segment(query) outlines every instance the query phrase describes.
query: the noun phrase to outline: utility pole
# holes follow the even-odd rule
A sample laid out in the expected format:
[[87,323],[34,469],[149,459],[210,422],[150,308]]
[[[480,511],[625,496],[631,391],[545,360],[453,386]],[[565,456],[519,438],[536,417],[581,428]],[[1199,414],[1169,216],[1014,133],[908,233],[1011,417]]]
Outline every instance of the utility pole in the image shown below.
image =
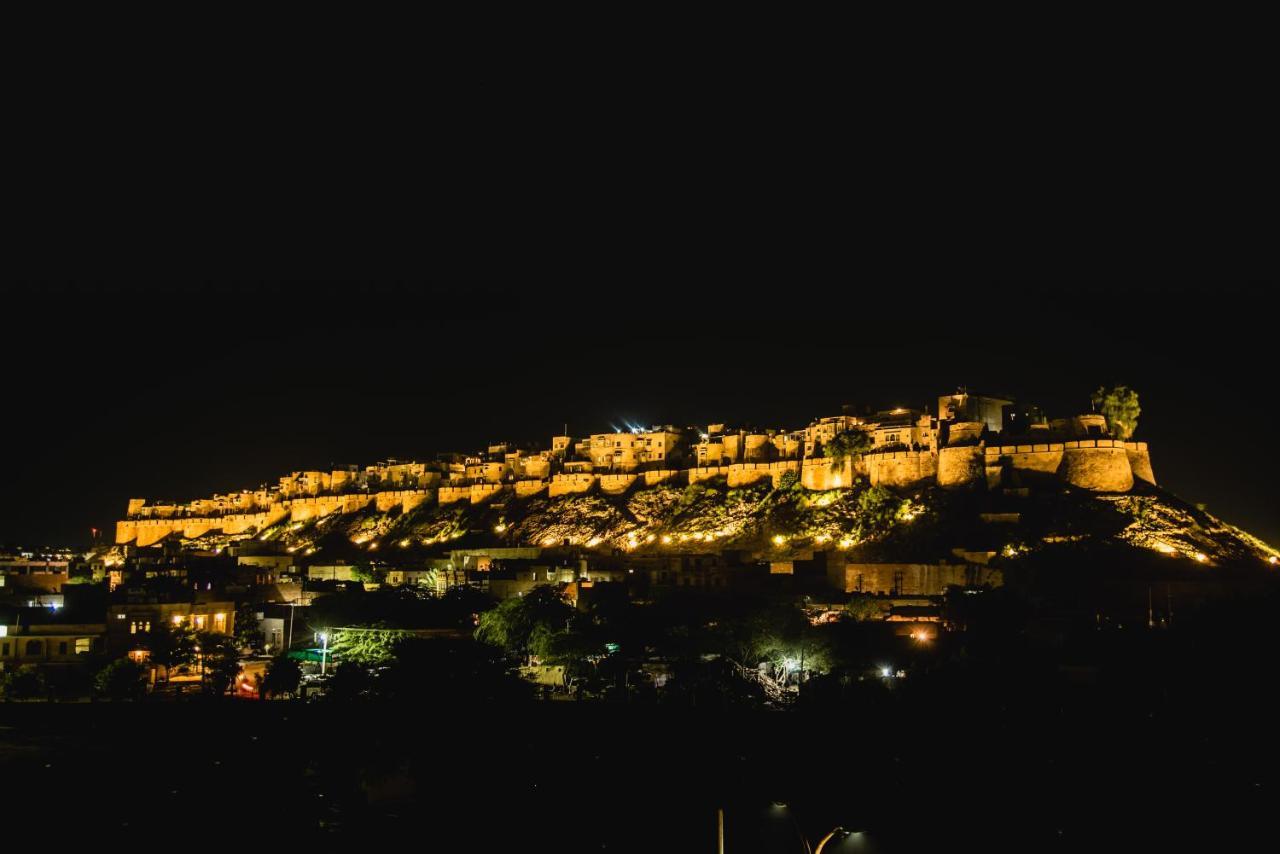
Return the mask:
[[725,854],[724,819],[724,812],[723,808],[717,808],[717,841],[718,839],[717,850],[718,854]]

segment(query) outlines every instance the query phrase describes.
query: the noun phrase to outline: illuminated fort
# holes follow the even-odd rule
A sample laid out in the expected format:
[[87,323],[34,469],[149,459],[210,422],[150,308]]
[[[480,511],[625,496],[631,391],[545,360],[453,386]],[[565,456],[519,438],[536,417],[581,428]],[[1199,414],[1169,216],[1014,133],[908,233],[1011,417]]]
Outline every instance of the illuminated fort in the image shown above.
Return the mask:
[[[845,413],[815,420],[803,429],[731,429],[720,423],[694,429],[632,427],[583,437],[552,436],[548,448],[520,448],[508,443],[495,444],[474,455],[444,454],[431,461],[389,461],[361,468],[356,466],[290,473],[273,485],[176,504],[130,500],[126,518],[117,522],[115,542],[148,546],[174,534],[190,540],[208,534],[249,535],[281,522],[298,522],[368,509],[407,512],[425,504],[484,503],[501,494],[559,496],[596,490],[610,495],[664,483],[691,484],[723,477],[731,488],[769,479],[776,486],[790,471],[807,490],[845,489],[864,477],[872,486],[909,487],[930,483],[945,488],[988,488],[1053,480],[1092,492],[1128,492],[1137,480],[1155,483],[1146,443],[1114,439],[1103,414],[1092,413],[1049,420],[1034,407],[1020,407],[1006,399],[959,393],[939,397],[936,412],[899,408],[873,413]],[[858,436],[857,453],[831,453],[839,437]]]

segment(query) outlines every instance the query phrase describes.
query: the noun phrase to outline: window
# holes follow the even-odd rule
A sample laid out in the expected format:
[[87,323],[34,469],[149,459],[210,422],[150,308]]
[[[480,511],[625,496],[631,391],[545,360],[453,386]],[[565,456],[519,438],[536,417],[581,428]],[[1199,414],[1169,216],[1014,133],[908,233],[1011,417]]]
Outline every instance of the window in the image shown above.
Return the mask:
[[75,651],[77,655],[84,655],[92,653],[93,639],[87,637],[85,638],[77,638],[75,642]]
[[63,656],[67,655],[68,645],[66,641],[59,642],[58,653],[59,655]]
[[213,628],[214,632],[225,633],[226,631],[226,613],[218,613],[214,615]]
[[0,656],[7,657],[9,653],[10,646],[8,642],[5,642],[0,648]]
[[194,615],[193,619],[196,630],[201,631],[206,629],[207,615],[199,614],[201,615]]
[[25,655],[31,656],[36,655],[40,655],[42,651],[42,645],[40,641],[36,640],[30,640],[26,642],[25,651]]

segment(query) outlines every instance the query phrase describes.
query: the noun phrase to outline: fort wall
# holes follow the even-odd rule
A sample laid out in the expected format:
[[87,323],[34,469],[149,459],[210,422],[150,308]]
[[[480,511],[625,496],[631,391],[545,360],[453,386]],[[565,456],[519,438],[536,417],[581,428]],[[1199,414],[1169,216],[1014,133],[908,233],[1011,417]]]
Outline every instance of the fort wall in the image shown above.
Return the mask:
[[608,474],[600,476],[600,481],[601,491],[607,494],[616,495],[626,492],[637,480],[638,476],[635,474]]
[[871,484],[877,486],[912,486],[921,482],[935,480],[938,472],[938,458],[930,451],[900,451],[895,452],[868,454],[863,457],[860,468],[864,468]]
[[[527,478],[516,481],[513,494],[524,499],[546,491],[549,497],[586,493],[599,483],[603,493],[618,496],[639,483],[646,487],[664,483],[697,483],[724,476],[730,488],[745,487],[769,478],[775,488],[787,472],[796,471],[804,488],[817,491],[851,487],[860,474],[877,486],[908,487],[932,481],[945,488],[980,484],[999,489],[1011,473],[1029,477],[1052,478],[1082,489],[1103,492],[1126,492],[1138,481],[1156,483],[1147,443],[1090,438],[1063,442],[983,446],[979,444],[949,445],[936,450],[876,452],[838,462],[823,458],[746,462],[690,468],[602,474],[587,472],[559,473],[547,479]],[[283,521],[303,522],[337,513],[353,513],[372,505],[381,513],[397,508],[406,513],[434,499],[443,505],[461,501],[486,502],[505,488],[501,483],[472,481],[428,487],[336,494],[300,495],[270,502],[265,490],[202,499],[181,505],[167,504],[147,506],[144,499],[129,499],[128,518],[116,522],[115,542],[150,546],[176,532],[185,538],[195,538],[216,530],[231,536],[257,532]]]
[[653,470],[642,472],[643,478],[645,486],[651,486],[670,481],[679,480],[682,476],[684,472],[677,470]]
[[548,482],[545,480],[533,479],[526,479],[522,480],[518,480],[515,485],[515,493],[517,497],[522,498],[531,497],[540,493],[548,488]]
[[939,448],[937,467],[937,485],[947,488],[960,487],[985,481],[984,449],[978,445]]
[[854,481],[853,462],[851,457],[835,462],[824,458],[805,460],[800,470],[802,486],[810,490],[821,491],[850,487]]
[[591,473],[575,473],[573,474],[557,474],[552,477],[548,491],[549,497],[557,497],[562,495],[588,492],[598,481],[598,476]]
[[469,492],[469,500],[471,504],[479,504],[491,499],[504,488],[502,485],[497,483],[478,483],[471,485]]
[[1124,492],[1132,488],[1134,480],[1124,443],[1110,440],[1085,440],[1066,443],[1060,477],[1072,485],[1093,491]]
[[437,501],[439,505],[444,505],[454,503],[461,501],[470,501],[470,486],[441,486],[437,493]]
[[1155,485],[1156,481],[1152,467],[1147,442],[1125,442],[1126,455],[1134,478]]
[[890,594],[904,596],[936,596],[945,593],[949,586],[973,587],[982,586],[1002,586],[1003,574],[1001,570],[973,564],[911,564],[841,563],[837,562],[830,565],[827,577],[834,587],[844,593]]

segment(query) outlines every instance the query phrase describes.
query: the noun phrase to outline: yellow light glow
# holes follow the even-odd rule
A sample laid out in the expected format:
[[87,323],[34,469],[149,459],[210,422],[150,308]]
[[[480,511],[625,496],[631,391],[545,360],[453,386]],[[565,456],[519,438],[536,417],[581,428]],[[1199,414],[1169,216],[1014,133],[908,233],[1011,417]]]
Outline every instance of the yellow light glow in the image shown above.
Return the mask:
[[183,619],[181,615],[175,615],[171,618],[174,625],[179,625],[182,623]]
[[1155,545],[1156,550],[1164,554],[1173,554],[1177,551],[1174,547],[1166,543],[1160,542]]
[[1202,563],[1207,561],[1207,556],[1201,552],[1197,552],[1194,556],[1196,561]]
[[853,547],[853,542],[851,538],[842,538],[838,544],[841,549],[847,549]]
[[379,545],[377,542],[373,542],[368,546],[369,550],[377,550],[377,549]]
[[815,538],[817,543],[824,543],[828,542],[831,538],[828,534],[820,534]]
[[409,538],[403,538],[399,543],[400,548],[407,548],[411,542]]
[[504,532],[507,528],[506,524],[500,523],[494,526],[494,530],[496,533],[500,533]]
[[654,542],[656,538],[654,534],[648,534],[645,538],[645,543],[650,543]]
[[673,541],[670,535],[663,535],[661,538],[661,542],[664,544],[669,544]]
[[787,537],[783,535],[777,534],[772,537],[772,541],[775,546],[780,546],[787,542]]
[[594,537],[587,541],[586,545],[589,547],[594,547],[598,546],[602,542],[602,538],[598,537]]
[[542,542],[544,546],[552,546],[555,542],[555,538],[549,536],[544,538]]
[[1270,556],[1268,562],[1272,565],[1277,565],[1280,561],[1276,556]]

